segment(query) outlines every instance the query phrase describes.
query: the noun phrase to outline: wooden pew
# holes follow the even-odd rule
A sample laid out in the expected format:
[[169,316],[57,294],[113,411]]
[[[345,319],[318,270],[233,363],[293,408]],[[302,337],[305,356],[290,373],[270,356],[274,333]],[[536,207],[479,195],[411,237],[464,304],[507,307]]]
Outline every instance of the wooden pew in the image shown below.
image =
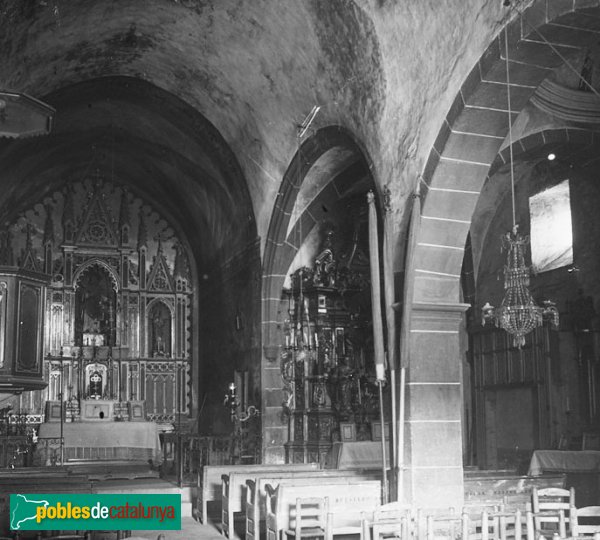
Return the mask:
[[51,476],[60,478],[72,473],[66,466],[47,467],[43,467],[26,467],[11,469],[0,469],[0,478],[7,477],[17,477],[22,476],[28,477]]
[[5,486],[14,485],[29,485],[34,484],[35,486],[74,485],[86,485],[91,484],[91,482],[87,475],[71,475],[62,477],[50,476],[20,476],[12,477],[0,476],[0,485],[4,491]]
[[329,501],[328,529],[329,539],[334,535],[341,534],[360,534],[362,529],[362,519],[372,520],[374,510],[381,505],[381,481],[348,479],[342,482],[330,483],[325,479],[317,484],[305,479],[289,484],[281,483],[274,487],[269,483],[265,488],[267,496],[266,503],[266,540],[280,540],[282,530],[293,527],[293,516],[290,511],[295,508],[296,498],[317,497],[328,497]]
[[474,506],[480,506],[503,505],[508,509],[520,507],[524,508],[526,504],[531,501],[533,487],[540,489],[551,487],[564,487],[566,479],[564,474],[536,476],[537,477],[502,474],[498,475],[488,474],[482,470],[480,475],[470,474],[464,477],[465,507]]
[[27,478],[21,477],[12,479],[12,482],[4,482],[0,484],[0,531],[8,532],[10,527],[10,493],[15,494],[19,493],[30,494],[62,493],[71,494],[80,493],[82,494],[95,493],[94,484],[85,478],[52,478],[36,477],[32,476]]
[[[224,532],[233,530],[233,524],[234,512],[243,510],[241,501],[235,500],[225,501],[225,494],[229,486],[231,494],[242,487],[241,482],[245,480],[246,493],[245,500],[246,540],[259,536],[258,532],[261,518],[265,518],[266,485],[289,484],[300,482],[311,482],[318,487],[322,482],[333,483],[343,483],[349,480],[381,480],[381,470],[343,470],[325,469],[327,470],[303,471],[284,471],[262,472],[254,475],[250,479],[248,474],[231,473],[228,477],[224,474],[223,481],[223,519],[222,528]],[[225,511],[226,504],[229,504],[229,513]]]
[[210,501],[221,501],[221,490],[222,474],[228,474],[234,471],[239,472],[243,472],[247,470],[251,474],[254,472],[266,471],[275,469],[282,470],[314,470],[318,469],[318,463],[310,463],[308,464],[285,464],[277,465],[271,464],[243,465],[218,465],[214,466],[206,465],[198,472],[197,485],[197,506],[198,516],[203,523],[207,524],[207,503]]

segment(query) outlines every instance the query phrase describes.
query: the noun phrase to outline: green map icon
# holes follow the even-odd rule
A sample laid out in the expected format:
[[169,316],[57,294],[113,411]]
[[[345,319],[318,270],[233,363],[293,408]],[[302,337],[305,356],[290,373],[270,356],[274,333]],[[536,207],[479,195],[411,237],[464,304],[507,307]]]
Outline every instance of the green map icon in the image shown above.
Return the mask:
[[49,502],[46,500],[36,500],[30,499],[26,496],[21,494],[15,494],[16,504],[11,504],[12,508],[10,526],[12,530],[19,530],[23,524],[30,520],[35,520],[38,506],[48,506]]

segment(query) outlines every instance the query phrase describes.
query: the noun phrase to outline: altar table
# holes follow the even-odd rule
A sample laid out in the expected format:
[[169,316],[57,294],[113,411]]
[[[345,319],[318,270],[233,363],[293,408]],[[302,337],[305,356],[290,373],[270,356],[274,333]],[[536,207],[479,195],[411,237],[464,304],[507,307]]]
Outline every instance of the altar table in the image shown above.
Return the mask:
[[[346,469],[382,469],[382,443],[379,441],[361,441],[359,442],[335,442],[332,447],[327,456],[325,464],[325,468]],[[389,452],[386,452],[386,461],[389,468]]]
[[[65,460],[124,460],[147,461],[151,459],[156,463],[160,462],[161,452],[158,425],[153,422],[73,422],[63,424],[64,450]],[[60,448],[60,423],[42,423],[39,432],[39,438],[40,442],[46,441],[47,450],[46,461],[50,460],[50,452]]]
[[587,473],[592,472],[600,472],[600,451],[583,451],[541,450],[535,450],[532,457],[528,474],[531,476],[537,476],[545,472]]

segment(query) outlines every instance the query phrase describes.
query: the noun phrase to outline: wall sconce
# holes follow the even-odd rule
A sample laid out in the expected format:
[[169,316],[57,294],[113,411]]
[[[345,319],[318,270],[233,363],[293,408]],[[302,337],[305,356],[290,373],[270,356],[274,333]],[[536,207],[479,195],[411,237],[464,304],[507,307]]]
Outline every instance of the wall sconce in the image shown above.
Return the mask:
[[249,406],[246,411],[239,411],[240,404],[237,393],[237,388],[234,382],[231,382],[228,387],[228,391],[225,396],[224,401],[224,406],[229,407],[231,420],[233,422],[237,421],[244,422],[255,416],[259,416],[260,412],[255,406]]

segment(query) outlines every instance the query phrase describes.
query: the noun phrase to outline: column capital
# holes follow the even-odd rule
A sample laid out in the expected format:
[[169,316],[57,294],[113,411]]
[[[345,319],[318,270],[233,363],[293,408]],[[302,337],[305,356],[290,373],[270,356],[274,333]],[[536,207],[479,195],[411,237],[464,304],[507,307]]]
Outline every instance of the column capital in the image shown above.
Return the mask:
[[412,312],[410,316],[410,324],[411,332],[422,330],[432,331],[436,330],[443,331],[457,330],[459,325],[463,319],[464,314],[471,305],[463,303],[432,303],[414,302],[412,306]]

